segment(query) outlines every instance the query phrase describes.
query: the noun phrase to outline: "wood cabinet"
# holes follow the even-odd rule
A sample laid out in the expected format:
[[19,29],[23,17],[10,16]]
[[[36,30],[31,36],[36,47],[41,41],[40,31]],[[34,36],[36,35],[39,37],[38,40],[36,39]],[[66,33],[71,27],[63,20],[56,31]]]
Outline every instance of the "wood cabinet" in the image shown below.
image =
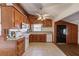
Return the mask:
[[2,23],[2,28],[5,29],[10,28],[14,26],[14,21],[15,23],[14,18],[14,8],[12,7],[1,7],[1,17],[2,21],[1,19]]
[[25,38],[21,38],[17,40],[17,55],[20,56],[25,52]]
[[38,20],[37,21],[38,17],[33,15],[28,15],[29,21],[30,21],[30,25],[35,24],[43,24],[43,27],[52,27],[53,20],[51,19],[45,19],[44,21]]
[[48,19],[47,19],[43,21],[43,27],[52,27],[52,21],[54,20]]
[[21,24],[22,18],[21,13],[19,11],[15,10],[14,15],[15,20],[14,18],[15,21],[15,25]]
[[29,41],[32,42],[46,42],[46,34],[31,34],[29,37]]
[[23,22],[27,24],[31,24],[30,23],[27,18],[27,16],[23,16]]
[[[0,56],[22,56],[25,51],[25,38],[23,37],[21,38],[20,38],[17,40],[13,40],[3,41],[5,40],[0,41],[1,45],[0,43]],[[0,37],[0,39],[3,39],[3,37]],[[6,47],[6,48],[5,49],[5,47]]]
[[11,6],[4,6],[2,7],[1,8],[1,12],[2,16],[1,17],[2,21],[2,25],[3,29],[8,29],[16,26],[17,25],[22,25],[20,24],[24,21],[22,20],[25,20],[25,15],[24,15],[21,13],[15,8]]

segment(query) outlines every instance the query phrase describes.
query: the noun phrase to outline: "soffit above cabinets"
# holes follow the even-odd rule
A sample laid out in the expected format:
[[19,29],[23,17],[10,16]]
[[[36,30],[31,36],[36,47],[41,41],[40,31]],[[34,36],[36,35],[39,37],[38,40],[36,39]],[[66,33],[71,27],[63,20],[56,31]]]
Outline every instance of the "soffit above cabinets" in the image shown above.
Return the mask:
[[[61,20],[62,19],[77,12],[79,11],[79,4],[77,3],[78,4],[74,3],[22,3],[20,4],[25,10],[26,11],[30,14],[37,16],[37,13],[41,13],[42,10],[42,13],[44,14],[48,14],[50,19],[53,19],[55,21]],[[41,9],[41,10],[40,10],[40,9]]]

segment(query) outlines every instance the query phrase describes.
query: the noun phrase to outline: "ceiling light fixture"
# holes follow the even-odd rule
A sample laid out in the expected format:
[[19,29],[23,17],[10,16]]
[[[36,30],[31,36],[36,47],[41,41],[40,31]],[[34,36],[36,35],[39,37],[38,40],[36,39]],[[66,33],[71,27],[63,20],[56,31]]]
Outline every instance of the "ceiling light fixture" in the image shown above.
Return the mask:
[[47,14],[43,14],[45,13],[41,10],[43,10],[42,7],[38,9],[40,10],[39,13],[35,14],[39,17],[38,18],[37,20],[41,20],[42,21],[48,18],[49,15]]

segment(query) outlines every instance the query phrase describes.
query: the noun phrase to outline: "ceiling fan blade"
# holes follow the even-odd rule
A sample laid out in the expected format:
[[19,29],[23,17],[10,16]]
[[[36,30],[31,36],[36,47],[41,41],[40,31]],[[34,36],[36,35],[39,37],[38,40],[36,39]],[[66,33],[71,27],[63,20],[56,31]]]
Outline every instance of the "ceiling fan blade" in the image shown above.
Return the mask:
[[37,20],[40,20],[41,18],[42,17],[38,17]]
[[37,13],[35,14],[39,16],[39,13]]
[[38,20],[44,20],[48,18],[49,18],[49,14],[44,14],[36,13],[36,14],[38,17],[37,21]]
[[50,15],[47,14],[42,15],[46,17]]

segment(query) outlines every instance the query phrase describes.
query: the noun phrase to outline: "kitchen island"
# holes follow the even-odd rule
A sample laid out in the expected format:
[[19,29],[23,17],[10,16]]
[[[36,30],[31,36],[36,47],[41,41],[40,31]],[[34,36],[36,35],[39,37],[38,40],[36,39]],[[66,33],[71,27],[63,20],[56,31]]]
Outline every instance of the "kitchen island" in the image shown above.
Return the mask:
[[14,42],[13,45],[14,46],[16,47],[13,49],[15,49],[14,53],[15,51],[15,55],[20,56],[25,52],[25,37],[23,36],[19,36],[21,37],[13,38],[7,38],[7,41],[12,42]]

